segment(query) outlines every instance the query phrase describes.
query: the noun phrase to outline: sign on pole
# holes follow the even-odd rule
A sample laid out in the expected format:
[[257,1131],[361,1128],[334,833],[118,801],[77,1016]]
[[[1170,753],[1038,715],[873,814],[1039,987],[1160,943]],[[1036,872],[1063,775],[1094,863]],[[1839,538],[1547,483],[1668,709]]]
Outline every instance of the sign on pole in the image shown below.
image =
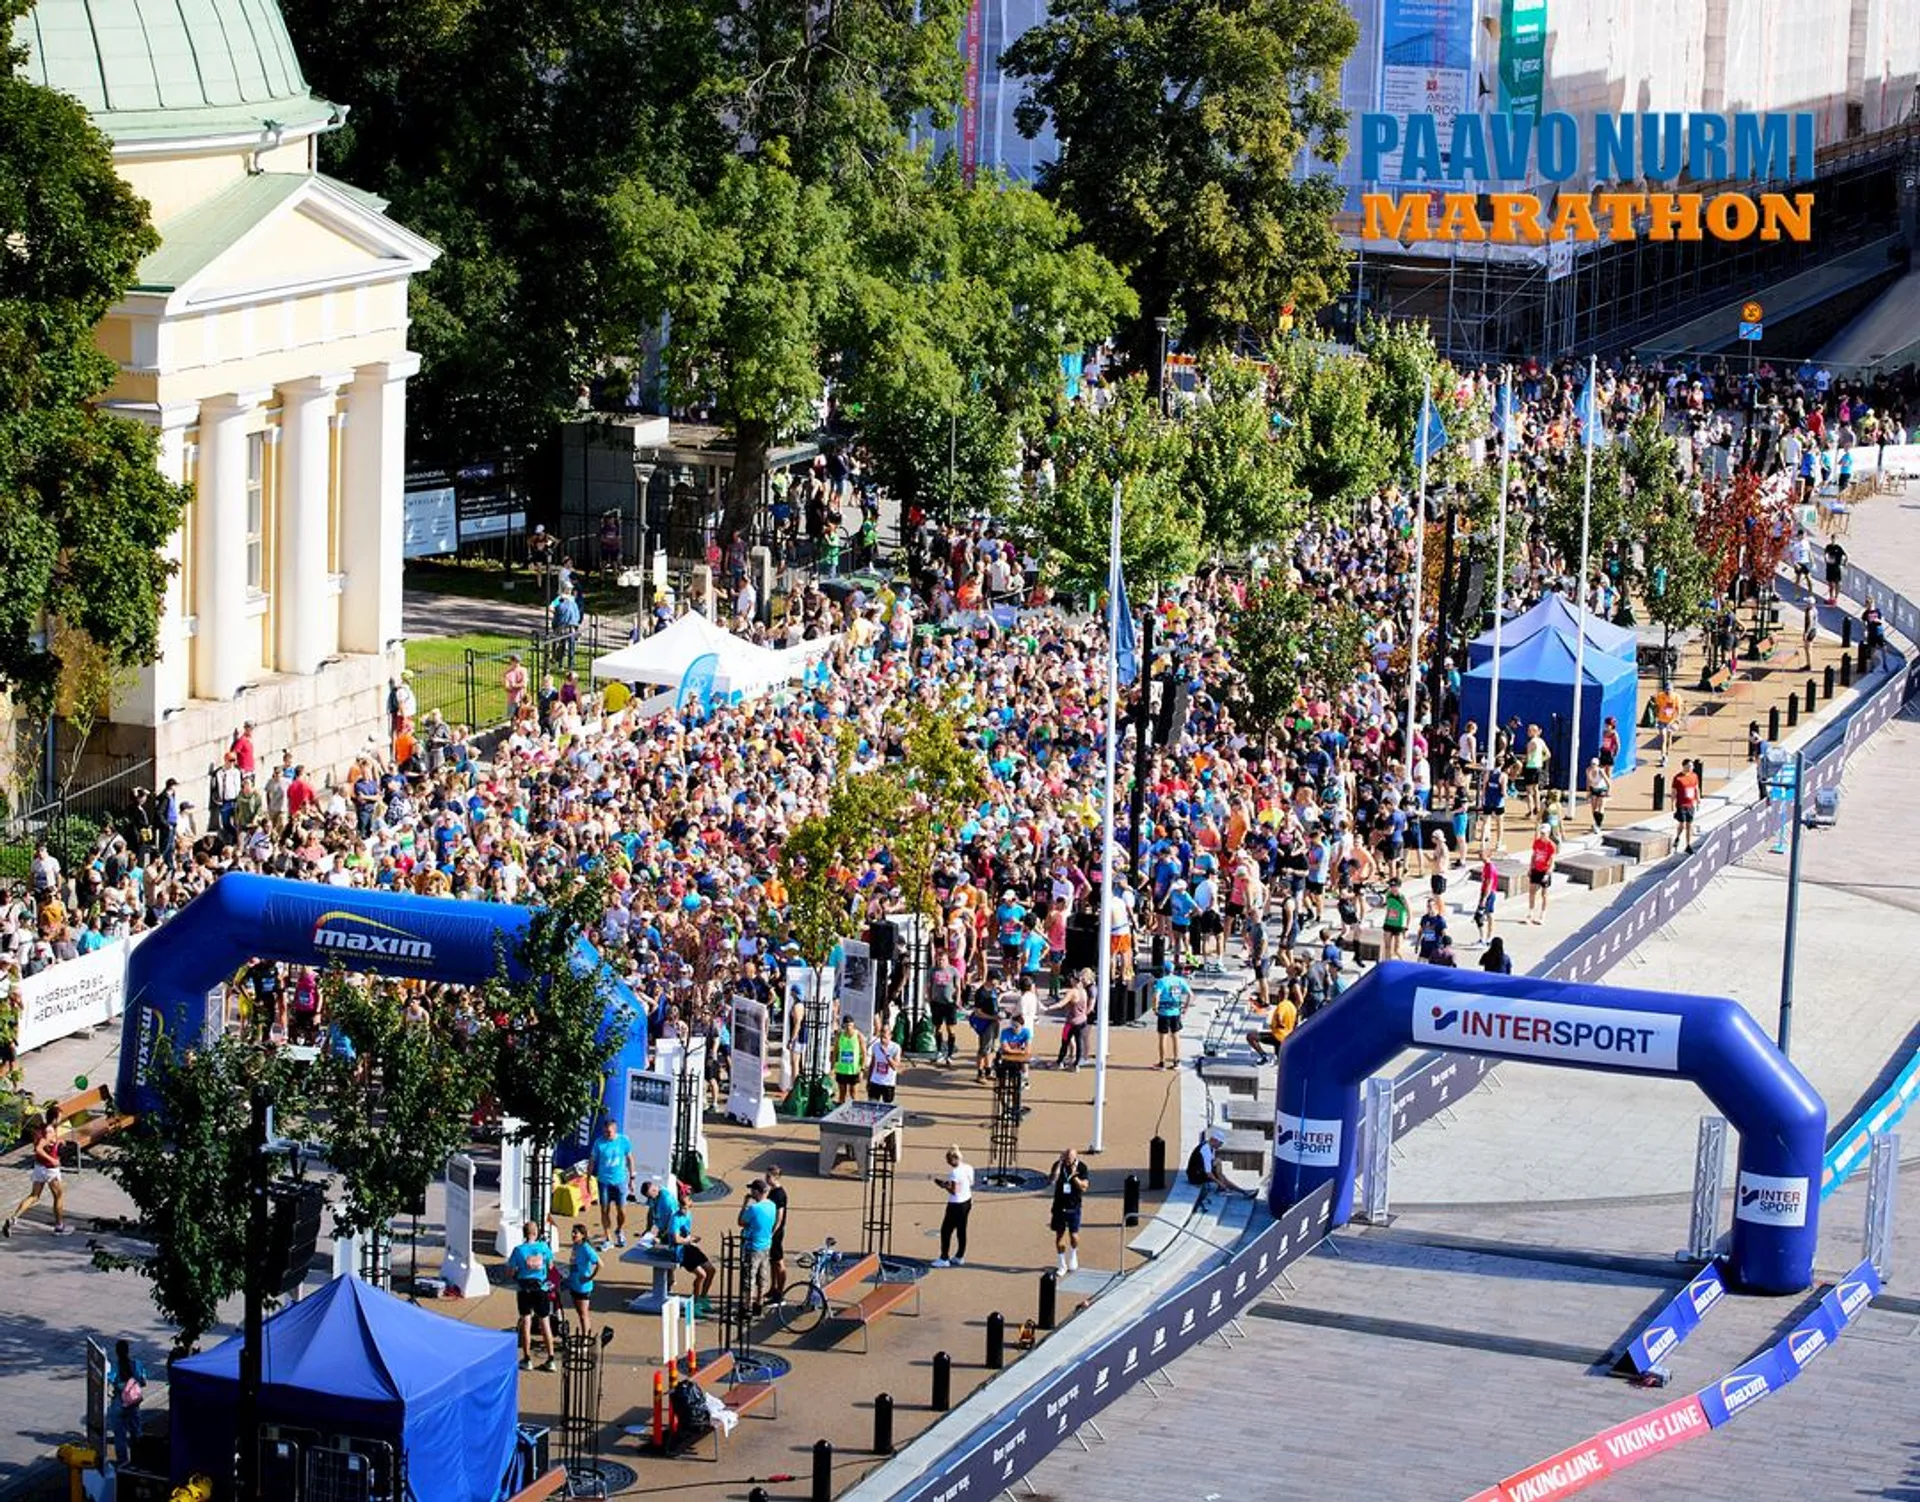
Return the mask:
[[775,1113],[765,1088],[766,1052],[769,1036],[767,1007],[749,997],[736,995],[732,1002],[731,1076],[727,1112],[734,1121],[751,1128],[762,1129],[774,1125]]
[[501,1123],[499,1216],[495,1244],[495,1255],[507,1257],[521,1241],[520,1225],[524,1217],[525,1178],[527,1170],[526,1145],[520,1135],[524,1124],[517,1118],[503,1117]]
[[459,1153],[448,1160],[446,1175],[446,1245],[441,1272],[449,1292],[471,1300],[485,1297],[492,1289],[486,1273],[475,1254],[475,1166],[471,1157]]
[[643,1071],[630,1069],[627,1074],[627,1101],[625,1129],[633,1148],[633,1157],[640,1180],[665,1178],[671,1170],[677,1074],[671,1071]]
[[871,1033],[874,1023],[876,999],[875,975],[869,945],[864,941],[848,939],[841,942],[842,960],[839,994],[842,1016],[852,1016],[856,1029],[864,1035]]

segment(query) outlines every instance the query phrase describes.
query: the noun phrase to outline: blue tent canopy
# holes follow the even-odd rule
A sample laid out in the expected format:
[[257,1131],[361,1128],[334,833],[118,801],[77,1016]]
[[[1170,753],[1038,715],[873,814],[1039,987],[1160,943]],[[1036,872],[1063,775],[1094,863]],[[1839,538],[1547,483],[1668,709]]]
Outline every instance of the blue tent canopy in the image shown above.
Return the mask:
[[[1502,627],[1501,642],[1503,669],[1507,658],[1518,645],[1547,630],[1557,631],[1571,642],[1578,634],[1579,613],[1563,596],[1551,592],[1533,607],[1507,620]],[[1637,660],[1638,639],[1635,632],[1589,613],[1586,620],[1586,638],[1590,655],[1594,649],[1631,663]],[[1491,628],[1469,643],[1469,665],[1474,668],[1492,660],[1494,634]]]
[[[428,1312],[349,1276],[339,1278],[264,1323],[261,1422],[316,1434],[323,1447],[334,1436],[386,1442],[403,1458],[411,1502],[494,1502],[514,1457],[518,1386],[514,1337]],[[230,1474],[236,1431],[242,1341],[236,1337],[209,1351],[175,1363],[171,1377],[171,1477],[176,1485],[198,1472],[222,1480]]]
[[[1566,757],[1574,755],[1583,769],[1588,758],[1597,754],[1606,718],[1614,718],[1621,746],[1612,770],[1617,774],[1631,771],[1636,764],[1637,669],[1632,664],[1589,647],[1581,664],[1583,681],[1579,746],[1570,754],[1564,732],[1571,719],[1577,638],[1573,634],[1544,629],[1502,653],[1500,712],[1503,723],[1517,717],[1522,725],[1539,724],[1546,732],[1555,757],[1548,774],[1553,786],[1566,787]],[[1488,728],[1493,666],[1490,661],[1473,668],[1462,681],[1460,718]]]

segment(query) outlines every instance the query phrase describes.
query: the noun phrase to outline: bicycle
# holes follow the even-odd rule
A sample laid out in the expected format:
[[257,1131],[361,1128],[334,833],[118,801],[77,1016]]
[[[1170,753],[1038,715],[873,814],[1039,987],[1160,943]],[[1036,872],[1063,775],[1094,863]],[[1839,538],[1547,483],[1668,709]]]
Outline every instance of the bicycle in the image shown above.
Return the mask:
[[816,1328],[829,1315],[830,1307],[825,1291],[844,1255],[838,1252],[836,1238],[827,1237],[821,1247],[810,1253],[796,1255],[796,1265],[809,1273],[808,1282],[788,1287],[775,1309],[782,1328],[798,1336]]

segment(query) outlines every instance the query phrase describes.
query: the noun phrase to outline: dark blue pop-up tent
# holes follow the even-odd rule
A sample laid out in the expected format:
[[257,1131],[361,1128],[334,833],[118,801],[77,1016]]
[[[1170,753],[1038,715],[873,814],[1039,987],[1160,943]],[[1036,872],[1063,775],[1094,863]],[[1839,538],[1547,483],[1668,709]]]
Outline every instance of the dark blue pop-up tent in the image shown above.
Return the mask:
[[[1576,646],[1574,634],[1543,629],[1510,650],[1502,643],[1500,714],[1503,723],[1517,717],[1523,726],[1536,723],[1546,731],[1556,759],[1548,773],[1553,786],[1565,788],[1567,775],[1564,729],[1572,717]],[[1635,743],[1638,671],[1633,664],[1594,649],[1590,640],[1584,659],[1579,746],[1576,755],[1580,769],[1598,750],[1606,717],[1614,717],[1621,747],[1613,768],[1616,775],[1630,771],[1636,766]],[[1472,669],[1462,680],[1460,719],[1488,727],[1493,667],[1490,661]],[[1555,737],[1556,715],[1561,734]]]
[[[302,1443],[328,1450],[349,1439],[388,1444],[402,1461],[410,1502],[494,1502],[514,1457],[518,1388],[514,1337],[428,1312],[351,1277],[341,1277],[265,1322],[261,1423],[301,1432]],[[242,1341],[235,1337],[212,1350],[175,1363],[171,1377],[171,1477],[176,1485],[199,1472],[217,1480],[224,1497],[235,1445]]]
[[[1576,638],[1579,626],[1578,612],[1563,596],[1550,592],[1536,605],[1504,622],[1501,632],[1503,670],[1506,656],[1522,643],[1544,631],[1553,630],[1571,642]],[[1615,625],[1590,612],[1585,621],[1588,655],[1596,650],[1631,663],[1637,659],[1638,639],[1633,630]],[[1490,628],[1469,643],[1469,666],[1477,667],[1492,660],[1494,634]]]

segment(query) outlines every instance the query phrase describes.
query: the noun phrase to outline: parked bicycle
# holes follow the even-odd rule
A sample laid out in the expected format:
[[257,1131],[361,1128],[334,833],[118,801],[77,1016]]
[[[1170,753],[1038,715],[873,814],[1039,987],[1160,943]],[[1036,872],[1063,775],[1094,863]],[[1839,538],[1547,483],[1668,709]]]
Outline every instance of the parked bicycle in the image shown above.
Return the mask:
[[777,1307],[777,1314],[782,1328],[797,1335],[812,1331],[828,1316],[830,1308],[825,1291],[846,1255],[836,1251],[837,1240],[830,1236],[814,1252],[797,1254],[797,1266],[809,1272],[808,1282],[789,1286]]

